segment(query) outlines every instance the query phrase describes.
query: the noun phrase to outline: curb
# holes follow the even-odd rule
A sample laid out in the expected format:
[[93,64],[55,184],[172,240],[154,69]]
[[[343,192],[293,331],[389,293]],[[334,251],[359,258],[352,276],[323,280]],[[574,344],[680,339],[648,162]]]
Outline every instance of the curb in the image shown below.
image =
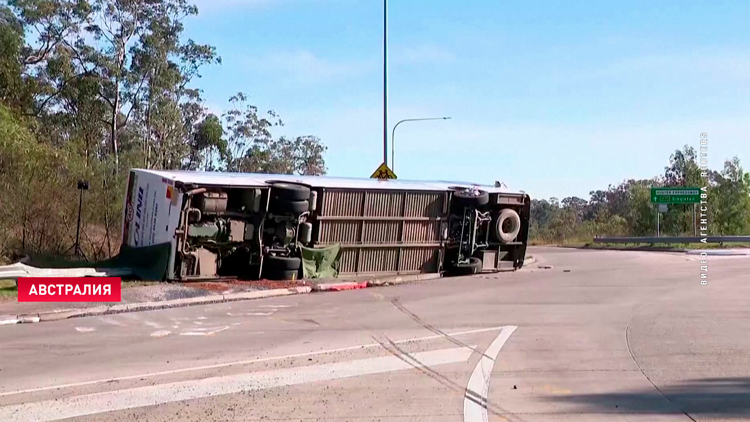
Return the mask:
[[662,252],[681,253],[686,252],[689,250],[681,248],[676,248],[646,247],[631,247],[623,246],[601,247],[575,246],[563,245],[547,246],[548,247],[553,247],[571,249],[575,249],[595,251],[621,251]]
[[22,323],[32,323],[63,320],[78,317],[95,316],[162,309],[183,307],[216,303],[258,299],[265,298],[310,293],[312,289],[306,286],[283,289],[264,290],[203,297],[198,297],[157,302],[147,302],[106,306],[47,312],[14,316],[4,316],[0,320],[0,325],[6,325]]
[[409,282],[422,281],[437,279],[442,277],[442,275],[438,273],[431,273],[429,274],[419,274],[398,276],[390,278],[386,278],[369,280],[367,282],[368,287],[374,287],[394,285],[404,284]]
[[349,282],[327,283],[321,283],[313,285],[312,290],[317,292],[324,291],[336,291],[349,290],[360,289],[368,287],[368,281],[364,281],[362,282]]
[[0,317],[0,325],[5,325],[16,324],[20,322],[16,317],[17,316],[4,316]]
[[685,251],[687,255],[700,255],[705,252],[707,256],[745,256],[750,255],[750,251],[739,250],[735,249],[726,250],[706,249],[701,250],[697,249]]
[[[320,283],[309,286],[246,292],[154,302],[146,302],[64,310],[30,314],[0,316],[0,325],[8,325],[22,323],[33,323],[64,320],[72,318],[154,310],[209,304],[258,299],[303,294],[314,292],[350,290],[403,284],[413,282],[425,281],[437,279],[443,276],[438,273],[428,273],[376,278],[364,281],[356,281],[325,283]],[[524,266],[534,263],[537,259],[533,256],[529,256],[524,262]]]

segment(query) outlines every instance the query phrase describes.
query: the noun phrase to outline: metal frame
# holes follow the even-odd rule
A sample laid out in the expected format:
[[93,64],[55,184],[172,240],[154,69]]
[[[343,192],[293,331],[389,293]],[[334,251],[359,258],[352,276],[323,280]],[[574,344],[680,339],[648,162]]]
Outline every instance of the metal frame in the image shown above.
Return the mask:
[[[447,220],[447,192],[437,191],[416,191],[406,190],[376,191],[357,189],[320,189],[321,207],[313,217],[314,225],[318,231],[314,242],[316,246],[322,246],[339,243],[346,257],[341,272],[351,274],[364,274],[385,273],[408,274],[424,272],[423,268],[415,269],[410,264],[412,259],[427,260],[421,265],[429,265],[429,272],[438,272],[442,269],[443,228]],[[350,230],[341,233],[337,237],[332,237],[334,228],[325,223],[348,222],[352,226]],[[425,214],[413,216],[414,207],[418,204],[425,207]],[[377,261],[378,249],[382,250],[388,262]],[[422,225],[426,225],[427,234],[419,236]],[[355,196],[348,203],[346,191]],[[380,241],[370,241],[369,236],[376,236]],[[366,215],[374,212],[387,215]],[[430,250],[423,253],[415,251],[420,249]],[[388,230],[388,235],[383,234],[382,230]],[[372,223],[381,227],[372,227]],[[358,230],[355,236],[352,230]]]

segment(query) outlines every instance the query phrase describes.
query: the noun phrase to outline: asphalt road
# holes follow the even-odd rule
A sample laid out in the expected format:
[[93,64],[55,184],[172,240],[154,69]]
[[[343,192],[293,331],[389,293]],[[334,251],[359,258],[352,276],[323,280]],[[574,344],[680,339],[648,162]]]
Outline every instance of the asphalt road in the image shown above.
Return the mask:
[[750,259],[746,257],[710,257],[708,286],[700,286],[700,257],[662,253],[597,251],[541,248],[532,251],[541,261],[518,272],[438,280],[418,284],[68,320],[57,322],[0,327],[0,421],[134,421],[543,421],[711,421],[750,420]]

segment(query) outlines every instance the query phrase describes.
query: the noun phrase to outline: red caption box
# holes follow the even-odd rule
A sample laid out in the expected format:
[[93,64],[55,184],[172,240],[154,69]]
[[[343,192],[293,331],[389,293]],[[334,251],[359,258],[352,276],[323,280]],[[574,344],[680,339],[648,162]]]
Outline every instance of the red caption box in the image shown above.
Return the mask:
[[68,278],[60,277],[27,277],[18,279],[18,302],[121,302],[121,279],[116,277],[72,277]]

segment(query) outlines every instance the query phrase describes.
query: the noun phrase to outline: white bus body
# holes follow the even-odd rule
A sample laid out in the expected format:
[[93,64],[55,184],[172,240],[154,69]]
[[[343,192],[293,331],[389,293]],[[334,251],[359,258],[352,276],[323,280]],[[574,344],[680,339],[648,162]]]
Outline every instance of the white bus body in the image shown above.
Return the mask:
[[[267,174],[147,170],[132,169],[128,181],[123,220],[123,243],[133,247],[171,243],[167,279],[216,278],[222,271],[223,263],[246,259],[233,256],[239,253],[248,254],[249,273],[227,275],[254,278],[266,276],[261,272],[263,259],[271,256],[276,265],[286,266],[276,276],[293,272],[297,245],[313,247],[342,244],[342,272],[362,274],[437,272],[446,270],[446,257],[456,266],[476,265],[476,259],[484,260],[480,269],[519,268],[523,263],[528,235],[529,195],[504,188],[457,182],[384,180]],[[466,192],[477,195],[476,200],[466,196]],[[508,220],[518,226],[507,229]],[[455,258],[451,255],[456,248],[460,249]]]

